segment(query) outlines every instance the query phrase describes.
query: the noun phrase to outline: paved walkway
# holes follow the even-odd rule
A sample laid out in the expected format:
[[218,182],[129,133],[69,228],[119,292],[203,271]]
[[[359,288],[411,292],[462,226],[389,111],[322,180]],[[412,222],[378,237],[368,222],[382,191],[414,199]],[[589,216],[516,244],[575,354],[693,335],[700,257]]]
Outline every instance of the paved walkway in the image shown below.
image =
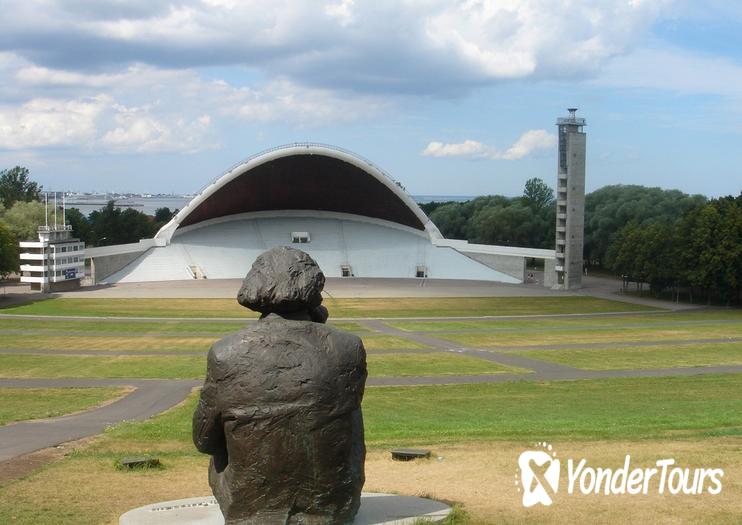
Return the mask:
[[[418,332],[399,329],[386,323],[401,319],[352,319],[372,331],[368,335],[391,335],[422,343],[429,348],[417,350],[402,350],[407,353],[452,352],[530,371],[522,374],[462,375],[450,375],[423,377],[372,377],[368,379],[368,386],[395,386],[493,383],[512,381],[543,381],[637,377],[682,376],[713,373],[742,373],[742,366],[733,366],[593,371],[532,359],[508,351],[517,350],[641,346],[663,344],[701,344],[721,342],[741,342],[742,338],[701,338],[692,340],[629,342],[591,344],[528,345],[486,349],[464,347],[438,337],[435,332]],[[170,408],[185,399],[191,389],[201,384],[201,380],[27,379],[0,379],[1,387],[133,386],[135,391],[111,404],[82,413],[44,420],[28,421],[0,427],[0,462],[37,450],[102,432],[105,427],[123,420],[143,420]],[[7,349],[0,353],[107,355],[203,355],[204,352],[130,352],[99,350]],[[591,318],[615,315],[636,315],[637,311],[610,314],[568,314],[472,317],[406,318],[428,322],[456,320],[509,319]],[[139,320],[153,322],[153,318],[104,318],[70,317],[98,322]],[[235,322],[235,328],[254,319],[224,319]],[[222,320],[184,318],[190,322],[213,322]],[[396,350],[377,350],[368,353],[390,353]],[[662,312],[648,312],[640,315],[654,315]],[[33,316],[37,319],[47,319],[43,316]],[[89,331],[79,335],[92,335]],[[197,334],[208,336],[217,334]]]
[[0,387],[24,388],[99,387],[126,386],[135,387],[134,391],[113,403],[81,413],[53,418],[27,421],[0,426],[0,462],[14,457],[62,443],[101,433],[106,427],[125,420],[143,420],[162,412],[182,402],[193,388],[200,385],[203,381],[187,380],[46,379],[0,379]]

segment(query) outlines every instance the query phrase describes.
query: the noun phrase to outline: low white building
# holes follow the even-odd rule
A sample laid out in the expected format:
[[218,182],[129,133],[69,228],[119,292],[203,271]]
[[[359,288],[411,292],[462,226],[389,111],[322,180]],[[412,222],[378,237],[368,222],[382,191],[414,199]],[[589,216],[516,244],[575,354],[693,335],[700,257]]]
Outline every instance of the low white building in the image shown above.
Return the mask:
[[465,241],[445,239],[437,228],[399,184],[371,162],[346,150],[326,145],[306,143],[278,147],[258,154],[237,165],[208,185],[152,238],[131,244],[88,249],[95,282],[137,282],[211,278],[242,278],[260,253],[274,246],[293,245],[310,254],[328,277],[467,279],[519,283],[525,280],[527,257],[554,261],[554,251],[469,244]]
[[33,289],[45,292],[66,290],[78,287],[85,273],[85,243],[72,237],[71,225],[58,225],[56,226],[40,226],[38,230],[39,241],[23,241],[19,243],[21,249],[20,258],[21,282],[30,283]]

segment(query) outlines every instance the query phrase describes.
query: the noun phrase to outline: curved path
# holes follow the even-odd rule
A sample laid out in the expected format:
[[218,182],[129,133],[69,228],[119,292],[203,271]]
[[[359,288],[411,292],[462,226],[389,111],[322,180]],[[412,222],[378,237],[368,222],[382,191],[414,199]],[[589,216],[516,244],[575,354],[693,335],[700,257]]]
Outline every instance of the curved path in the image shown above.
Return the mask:
[[[133,392],[110,404],[81,413],[49,419],[20,422],[0,427],[0,462],[31,452],[102,432],[106,427],[124,420],[142,420],[164,411],[182,402],[193,388],[201,384],[201,380],[86,379],[85,379],[0,379],[0,387],[93,387],[130,386],[136,388]],[[370,377],[366,383],[370,386],[396,386],[485,383],[497,383],[511,381],[542,381],[636,377],[679,376],[714,373],[742,373],[742,365],[677,368],[592,371],[538,360],[506,352],[511,347],[486,350],[461,346],[434,336],[435,332],[417,332],[398,329],[386,323],[403,319],[362,319],[354,318],[335,321],[353,321],[370,330],[372,334],[397,336],[424,344],[429,348],[422,350],[404,350],[405,353],[452,352],[532,371],[524,374],[462,375],[449,375],[422,377]],[[4,349],[0,353],[107,355],[203,355],[203,352],[124,352],[96,350]],[[615,315],[660,314],[664,312],[642,312],[498,316],[449,318],[443,317],[405,318],[425,321],[501,319],[598,317]],[[739,342],[742,338],[704,339],[630,343],[620,342],[588,345],[592,347],[639,346],[670,343],[681,344],[720,342]],[[512,347],[521,350],[538,348],[542,349],[577,348],[589,346],[581,344],[539,345]],[[153,318],[110,318],[69,317],[65,319],[83,319],[100,321],[158,321]],[[233,321],[244,324],[253,320],[236,318],[222,319],[203,319],[183,318],[191,322]],[[46,316],[0,315],[4,317],[46,319]],[[394,352],[394,350],[371,350],[369,354]]]
[[24,454],[70,441],[102,433],[106,427],[125,420],[143,420],[166,410],[182,402],[194,387],[200,385],[202,381],[188,380],[71,379],[0,379],[0,387],[24,388],[95,387],[128,386],[136,388],[133,392],[110,404],[84,412],[53,418],[19,422],[0,427],[0,461],[4,461]]

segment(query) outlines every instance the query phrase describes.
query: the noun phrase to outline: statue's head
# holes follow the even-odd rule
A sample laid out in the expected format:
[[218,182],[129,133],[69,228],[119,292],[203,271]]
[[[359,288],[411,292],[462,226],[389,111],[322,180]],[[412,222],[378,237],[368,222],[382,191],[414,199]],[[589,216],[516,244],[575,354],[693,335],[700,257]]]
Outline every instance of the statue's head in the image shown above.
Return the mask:
[[323,323],[326,318],[326,310],[321,306],[322,298],[321,294],[325,281],[325,277],[316,262],[303,251],[288,247],[275,247],[258,256],[244,279],[237,298],[241,305],[265,315],[270,313],[287,314],[305,311],[311,315],[313,319]]

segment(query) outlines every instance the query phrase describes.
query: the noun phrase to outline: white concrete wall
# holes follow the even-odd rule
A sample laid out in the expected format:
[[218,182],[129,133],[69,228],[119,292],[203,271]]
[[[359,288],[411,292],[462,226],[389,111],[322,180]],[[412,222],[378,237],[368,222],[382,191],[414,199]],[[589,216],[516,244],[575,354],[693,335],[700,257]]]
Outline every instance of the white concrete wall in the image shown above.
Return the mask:
[[[231,220],[217,220],[195,228],[185,228],[174,235],[169,246],[151,248],[147,253],[126,267],[107,278],[105,282],[126,282],[179,280],[192,278],[187,266],[198,265],[207,278],[243,278],[258,255],[272,246],[288,245],[304,250],[314,258],[328,277],[340,277],[342,264],[350,264],[356,277],[414,277],[418,265],[427,266],[428,278],[486,280],[518,284],[518,279],[474,261],[451,248],[434,246],[426,233],[382,221],[344,215],[321,214],[322,217],[303,217],[294,212],[288,216],[268,217],[265,213],[237,217]],[[312,242],[305,244],[291,244],[290,233],[296,231],[309,232]]]

